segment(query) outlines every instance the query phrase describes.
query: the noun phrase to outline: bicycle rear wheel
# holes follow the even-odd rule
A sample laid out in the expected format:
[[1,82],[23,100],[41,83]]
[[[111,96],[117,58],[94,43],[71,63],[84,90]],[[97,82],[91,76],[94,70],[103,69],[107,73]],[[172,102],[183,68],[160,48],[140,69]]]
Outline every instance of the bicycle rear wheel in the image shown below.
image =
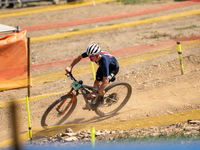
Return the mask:
[[113,114],[119,111],[128,101],[132,93],[132,88],[130,84],[128,82],[124,81],[118,81],[113,83],[107,87],[105,88],[104,103],[105,104],[100,104],[95,110],[96,114],[103,117],[104,116],[112,115]]
[[[60,125],[62,123],[71,115],[77,104],[77,99],[75,98],[72,104],[72,95],[70,94],[66,94],[68,95],[65,95],[61,97],[57,100],[52,103],[47,109],[44,113],[41,120],[41,126],[47,126]],[[58,112],[57,109],[56,109],[60,103],[64,102],[62,101],[65,101],[61,107],[60,107]],[[64,114],[61,114],[63,111],[67,106],[68,104],[69,106],[69,107]]]

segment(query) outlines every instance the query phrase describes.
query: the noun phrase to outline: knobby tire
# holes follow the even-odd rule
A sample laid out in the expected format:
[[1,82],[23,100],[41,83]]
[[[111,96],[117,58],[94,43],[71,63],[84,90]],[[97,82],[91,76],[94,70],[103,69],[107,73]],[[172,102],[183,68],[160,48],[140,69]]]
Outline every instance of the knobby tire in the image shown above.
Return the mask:
[[72,99],[72,95],[70,94],[66,94],[68,95],[65,95],[61,97],[52,103],[47,109],[44,113],[41,120],[41,126],[45,127],[46,126],[60,125],[62,123],[71,115],[75,108],[77,104],[77,98],[74,99],[74,101],[68,109],[70,110],[67,110],[66,114],[64,114],[62,118],[58,121],[52,124],[48,124],[47,125],[46,120],[50,112],[57,107],[58,104],[62,102],[62,101],[66,99],[70,99],[70,100]]
[[[127,91],[128,89],[127,94],[125,98],[117,108],[113,110],[109,110],[109,112],[105,112],[100,110],[101,105],[100,105],[95,109],[95,113],[100,116],[102,117],[115,114],[117,112],[124,107],[125,104],[127,103],[131,96],[132,92],[132,88],[130,84],[128,82],[124,81],[118,81],[116,82],[115,82],[111,84],[105,88],[105,93],[112,89],[113,88],[120,85],[124,85],[127,89]],[[121,93],[116,93],[119,94],[123,94]],[[108,107],[109,109],[109,106]]]

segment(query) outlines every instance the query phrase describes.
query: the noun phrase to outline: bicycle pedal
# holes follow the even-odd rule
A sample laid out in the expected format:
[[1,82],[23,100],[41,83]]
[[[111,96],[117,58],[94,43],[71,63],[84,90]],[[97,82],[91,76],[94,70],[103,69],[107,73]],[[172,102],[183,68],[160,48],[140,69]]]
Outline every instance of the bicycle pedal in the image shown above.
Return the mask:
[[85,105],[81,108],[84,110],[90,110],[90,108],[86,105]]
[[99,105],[103,105],[104,103],[104,101],[98,101],[100,102],[96,102],[95,104],[90,104],[90,105],[93,110],[99,106]]

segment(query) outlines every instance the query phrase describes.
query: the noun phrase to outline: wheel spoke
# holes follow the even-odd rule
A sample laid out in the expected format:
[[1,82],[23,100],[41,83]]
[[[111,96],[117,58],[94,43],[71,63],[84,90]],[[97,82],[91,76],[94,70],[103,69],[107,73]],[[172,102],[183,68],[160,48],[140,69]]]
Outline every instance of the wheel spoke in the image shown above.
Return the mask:
[[112,114],[116,112],[122,108],[128,100],[130,98],[131,92],[132,91],[131,86],[127,83],[118,82],[118,83],[113,84],[113,86],[110,86],[106,92],[104,98],[104,104],[99,106],[96,111],[97,114],[101,116],[111,115]]
[[[73,111],[76,105],[77,101],[75,98],[75,101],[72,103],[71,104],[72,96],[70,95],[66,95],[62,97],[56,101],[52,103],[49,107],[45,112],[42,118],[41,123],[42,126],[49,126],[58,125],[60,124],[68,118],[66,117],[70,117],[69,116]],[[65,109],[68,107],[68,108],[66,111]],[[64,104],[63,102],[64,100]],[[72,105],[69,105],[70,104]]]
[[59,111],[55,109],[57,108],[57,107],[60,103],[56,105],[55,106],[49,113],[46,119],[46,124],[51,125],[49,126],[56,124],[58,123],[56,122],[58,122],[62,119],[64,115],[61,115],[61,114],[67,105],[69,103],[70,99],[67,99],[63,105],[59,108]]

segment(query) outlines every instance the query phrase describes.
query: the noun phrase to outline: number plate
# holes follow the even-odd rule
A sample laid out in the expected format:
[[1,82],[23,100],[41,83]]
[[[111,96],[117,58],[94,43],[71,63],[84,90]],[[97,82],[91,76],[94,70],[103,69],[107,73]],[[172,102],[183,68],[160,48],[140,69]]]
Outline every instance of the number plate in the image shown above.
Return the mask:
[[74,90],[78,90],[81,86],[81,84],[80,84],[76,81],[71,84],[71,85]]

